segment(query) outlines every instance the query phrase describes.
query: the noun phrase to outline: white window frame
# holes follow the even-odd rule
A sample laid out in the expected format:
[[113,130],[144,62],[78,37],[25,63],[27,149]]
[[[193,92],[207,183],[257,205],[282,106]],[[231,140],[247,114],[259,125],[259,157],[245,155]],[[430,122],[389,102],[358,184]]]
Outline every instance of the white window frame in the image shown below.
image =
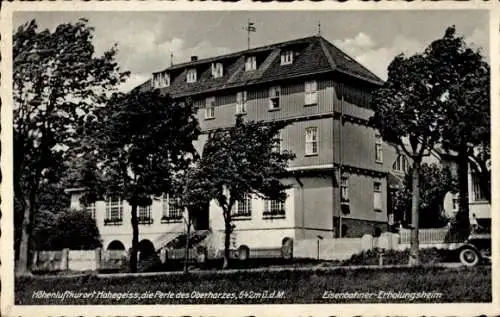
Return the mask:
[[293,60],[294,54],[293,50],[286,50],[281,53],[281,65],[289,65],[293,63]]
[[212,77],[215,78],[219,78],[223,76],[223,64],[219,62],[214,62],[216,63],[212,63]]
[[485,201],[486,201],[486,197],[485,196],[480,185],[480,182],[478,178],[481,176],[476,173],[472,172],[470,174],[471,182],[472,200],[476,202]]
[[318,84],[316,80],[307,80],[309,81],[305,81],[304,86],[305,95],[304,96],[304,101],[305,105],[313,105],[317,104],[317,88]]
[[211,119],[215,118],[215,98],[214,96],[212,97],[207,97],[205,100],[205,119]]
[[408,169],[408,162],[406,156],[402,154],[398,154],[395,161],[394,162],[392,167],[394,171],[399,172],[406,173]]
[[381,212],[382,210],[383,205],[382,204],[382,183],[379,181],[374,181],[373,184],[373,209],[378,212]]
[[141,224],[151,224],[153,219],[152,218],[152,210],[151,205],[146,205],[148,206],[138,206],[137,212],[138,214],[138,223]]
[[195,68],[191,68],[187,70],[186,78],[186,82],[189,83],[193,83],[197,81],[197,70]]
[[319,149],[319,143],[318,128],[316,127],[307,127],[305,130],[305,155],[318,155]]
[[[281,108],[280,102],[281,96],[281,87],[279,86],[274,86],[269,88],[269,110],[277,110]],[[277,103],[277,107],[276,105]]]
[[265,209],[263,213],[263,217],[266,218],[284,218],[286,215],[286,200],[282,202],[281,202],[277,200],[265,200]]
[[177,205],[179,202],[179,198],[176,198],[169,194],[166,194],[162,196],[162,222],[182,222],[183,212],[182,208],[178,207]]
[[245,59],[245,71],[252,71],[257,69],[257,63],[256,56],[252,55],[253,56],[247,56]]
[[247,102],[247,91],[241,91],[236,93],[236,114],[243,114],[247,113],[247,106],[246,108]]
[[[111,196],[106,198],[106,214],[105,221],[109,221],[110,223],[114,223],[121,224],[123,220],[123,200],[118,196]],[[116,217],[112,217],[115,215],[116,213]]]
[[170,76],[169,74],[165,72],[160,72],[162,73],[157,73],[153,75],[153,80],[152,82],[153,88],[162,88],[170,86]]
[[342,175],[341,178],[341,202],[344,203],[348,203],[349,201],[349,179],[348,175]]
[[242,200],[238,201],[236,201],[234,206],[233,207],[232,217],[238,218],[242,217],[247,218],[251,218],[252,214],[252,200],[251,195],[245,195],[245,196]]
[[377,134],[375,137],[375,162],[378,163],[383,163],[383,145],[382,138],[381,136]]

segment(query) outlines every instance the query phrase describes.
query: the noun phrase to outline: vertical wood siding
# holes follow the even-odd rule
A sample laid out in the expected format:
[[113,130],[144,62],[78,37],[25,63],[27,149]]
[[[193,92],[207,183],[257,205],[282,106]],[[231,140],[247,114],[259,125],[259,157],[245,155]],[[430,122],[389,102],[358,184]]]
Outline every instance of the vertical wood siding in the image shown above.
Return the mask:
[[[354,174],[350,174],[348,179],[349,189],[349,199],[350,213],[344,217],[351,218],[378,221],[387,221],[387,187],[385,178],[376,178],[364,175]],[[382,191],[382,211],[374,211],[373,194],[374,189],[373,185],[374,182],[380,182]]]
[[[275,84],[270,84],[265,87],[247,89],[247,113],[244,119],[259,121],[263,120],[265,121],[285,119],[309,115],[329,113],[333,112],[334,96],[333,81],[329,80],[318,81],[317,104],[309,106],[304,105],[305,100],[304,91],[304,81],[299,81],[280,85],[281,89],[280,106],[280,110],[269,111],[269,88]],[[228,127],[234,124],[236,108],[236,91],[221,95],[216,97],[215,119],[205,120],[205,99],[199,99],[194,103],[199,106],[198,112],[198,116],[202,130],[212,129],[220,127]]]

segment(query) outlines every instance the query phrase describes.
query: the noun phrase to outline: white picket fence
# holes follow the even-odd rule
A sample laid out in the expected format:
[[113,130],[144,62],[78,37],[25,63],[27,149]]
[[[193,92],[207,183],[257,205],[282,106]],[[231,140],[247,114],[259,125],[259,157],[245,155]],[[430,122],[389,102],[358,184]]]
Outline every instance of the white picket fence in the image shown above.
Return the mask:
[[[445,228],[420,229],[419,230],[419,240],[420,244],[440,244],[446,242],[446,238],[449,234],[449,230],[447,227]],[[401,229],[399,233],[400,235],[400,244],[410,244],[411,236],[411,229]]]

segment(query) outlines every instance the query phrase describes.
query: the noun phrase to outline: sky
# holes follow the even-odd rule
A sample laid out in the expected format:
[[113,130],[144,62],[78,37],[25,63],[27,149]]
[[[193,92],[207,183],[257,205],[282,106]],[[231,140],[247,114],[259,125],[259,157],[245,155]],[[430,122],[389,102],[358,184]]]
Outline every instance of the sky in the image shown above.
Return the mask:
[[95,28],[94,42],[96,53],[100,54],[117,42],[119,50],[117,60],[122,69],[131,71],[131,76],[121,87],[122,91],[127,91],[149,79],[153,72],[167,68],[170,64],[172,53],[174,63],[186,62],[193,55],[203,58],[247,49],[247,33],[243,28],[249,19],[254,23],[257,32],[251,33],[251,47],[255,47],[318,34],[318,24],[320,24],[321,35],[383,79],[387,79],[387,67],[394,57],[401,53],[408,55],[420,52],[432,41],[443,36],[446,26],[455,25],[459,34],[474,48],[481,49],[485,57],[489,58],[488,12],[476,10],[450,11],[437,10],[417,11],[396,11],[238,11],[116,12],[15,12],[13,19],[14,29],[32,19],[36,20],[40,29],[53,29],[60,23],[74,22],[80,18],[89,19],[89,25]]

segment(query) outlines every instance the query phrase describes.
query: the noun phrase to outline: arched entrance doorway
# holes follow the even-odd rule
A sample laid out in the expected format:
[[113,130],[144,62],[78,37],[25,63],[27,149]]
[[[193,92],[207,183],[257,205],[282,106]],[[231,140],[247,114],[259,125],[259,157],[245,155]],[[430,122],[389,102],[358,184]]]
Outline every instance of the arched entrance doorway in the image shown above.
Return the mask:
[[142,260],[150,257],[155,253],[155,249],[153,244],[150,240],[144,239],[139,242],[138,248],[140,253],[139,255],[139,259]]
[[121,242],[117,240],[112,240],[114,241],[110,242],[107,248],[107,250],[125,250],[125,247],[122,242]]

